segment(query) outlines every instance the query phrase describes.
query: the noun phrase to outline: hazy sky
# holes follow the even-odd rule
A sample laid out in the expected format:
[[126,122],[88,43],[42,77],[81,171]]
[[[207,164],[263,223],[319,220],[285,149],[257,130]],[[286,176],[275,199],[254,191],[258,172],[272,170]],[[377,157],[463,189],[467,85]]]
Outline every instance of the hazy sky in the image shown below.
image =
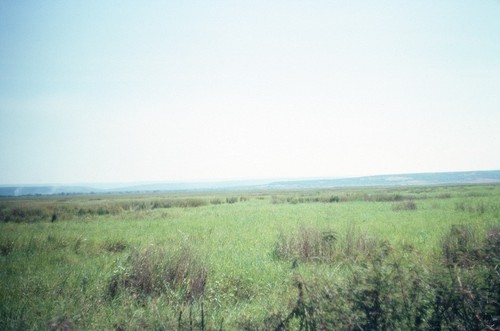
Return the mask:
[[416,0],[338,1],[334,0],[196,1],[20,1],[0,0],[0,184],[27,183],[66,183],[290,177],[328,177],[413,172],[500,169],[500,0]]

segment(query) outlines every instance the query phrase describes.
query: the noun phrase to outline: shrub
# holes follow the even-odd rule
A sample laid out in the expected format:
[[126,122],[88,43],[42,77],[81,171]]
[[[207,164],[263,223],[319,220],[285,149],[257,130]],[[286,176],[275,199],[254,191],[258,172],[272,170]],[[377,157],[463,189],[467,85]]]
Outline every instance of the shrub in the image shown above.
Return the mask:
[[[316,279],[305,281],[299,276],[294,276],[298,294],[296,301],[292,303],[289,314],[278,318],[276,330],[298,329],[305,330],[488,330],[500,330],[500,278],[498,272],[500,261],[500,227],[493,227],[482,241],[478,241],[475,233],[468,227],[461,225],[452,227],[443,239],[443,256],[447,264],[436,263],[429,269],[425,269],[424,264],[418,262],[418,255],[408,251],[399,254],[388,246],[387,242],[378,242],[366,259],[350,265],[351,274],[345,284],[333,284],[327,279]],[[464,248],[460,248],[459,243],[463,243]],[[270,317],[276,319],[276,314]]]
[[[443,239],[443,255],[447,264],[442,268],[438,268],[434,273],[432,284],[434,288],[433,315],[431,321],[432,329],[481,330],[498,330],[500,326],[500,279],[497,268],[500,264],[500,238],[498,234],[498,227],[492,228],[482,242],[476,241],[476,236],[468,226],[452,226],[449,233]],[[459,247],[462,242],[464,247]]]
[[210,203],[213,205],[219,205],[223,203],[223,201],[219,198],[214,198],[210,200]]
[[333,196],[333,195],[329,197],[328,202],[332,203],[335,202],[340,202],[340,200],[339,196]]
[[198,207],[203,206],[208,204],[206,200],[197,198],[191,198],[189,199],[184,199],[178,200],[177,204],[175,205],[178,207],[188,208],[189,207]]
[[498,265],[500,261],[500,226],[493,226],[488,231],[485,243],[483,250],[484,255],[483,257],[485,261],[489,264],[494,265]]
[[5,222],[18,222],[16,223],[25,222],[32,222],[41,221],[45,220],[50,219],[50,212],[44,208],[33,207],[26,205],[19,205],[11,208],[5,207],[0,212],[0,219]]
[[238,202],[239,200],[239,198],[237,197],[228,197],[227,196],[226,201],[228,204],[232,204]]
[[469,266],[475,262],[476,258],[475,258],[477,242],[476,241],[475,235],[470,226],[464,225],[453,225],[448,233],[443,238],[441,242],[442,251],[445,264],[451,266],[456,265],[465,266]]
[[[182,208],[197,207],[207,205],[208,203],[206,200],[198,198],[186,198],[182,199],[168,199],[156,200],[151,203],[151,209],[164,208],[171,208],[178,207]],[[146,208],[140,208],[143,209],[148,209]]]
[[412,200],[416,199],[416,197],[412,195],[405,196],[398,193],[394,194],[390,194],[382,193],[380,194],[369,194],[364,197],[365,201],[384,202],[394,202],[408,200]]
[[370,330],[416,329],[427,329],[426,321],[429,315],[428,304],[431,297],[429,293],[429,287],[427,283],[425,271],[418,265],[409,264],[402,256],[397,256],[385,248],[383,241],[369,260],[359,269],[354,272],[348,286],[352,315],[350,321],[357,329]]
[[297,275],[293,278],[297,288],[298,296],[288,315],[282,319],[278,329],[291,329],[294,324],[301,330],[364,330],[427,329],[426,321],[429,315],[428,303],[432,297],[429,294],[429,287],[426,283],[424,274],[417,265],[410,268],[403,267],[403,263],[397,262],[400,258],[393,255],[382,243],[373,253],[370,259],[352,269],[352,274],[346,284],[333,284],[325,279],[316,279],[307,282]]
[[13,240],[7,239],[3,239],[0,243],[0,253],[2,256],[6,256],[10,254],[14,249],[15,245],[15,241]]

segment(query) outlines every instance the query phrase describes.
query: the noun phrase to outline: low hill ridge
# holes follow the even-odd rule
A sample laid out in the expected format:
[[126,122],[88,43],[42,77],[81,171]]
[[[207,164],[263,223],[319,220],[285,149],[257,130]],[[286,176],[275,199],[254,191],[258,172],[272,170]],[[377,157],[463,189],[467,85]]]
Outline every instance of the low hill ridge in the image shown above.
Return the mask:
[[381,186],[428,185],[468,184],[500,183],[500,170],[493,170],[489,171],[476,171],[454,172],[395,174],[355,177],[326,179],[280,180],[253,180],[231,181],[162,183],[121,185],[115,185],[111,187],[100,185],[95,187],[82,185],[75,186],[67,185],[8,185],[0,186],[0,196],[54,195],[70,194],[115,193],[169,192],[194,191],[251,190],[301,189]]

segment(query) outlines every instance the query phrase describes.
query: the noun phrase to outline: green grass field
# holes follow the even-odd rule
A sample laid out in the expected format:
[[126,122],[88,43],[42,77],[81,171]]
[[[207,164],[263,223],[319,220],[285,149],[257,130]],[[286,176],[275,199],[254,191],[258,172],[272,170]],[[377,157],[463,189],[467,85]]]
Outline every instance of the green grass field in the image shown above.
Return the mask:
[[494,329],[500,327],[499,297],[500,185],[376,188],[271,192],[240,192],[125,195],[26,197],[0,199],[0,330],[191,330],[381,329]]

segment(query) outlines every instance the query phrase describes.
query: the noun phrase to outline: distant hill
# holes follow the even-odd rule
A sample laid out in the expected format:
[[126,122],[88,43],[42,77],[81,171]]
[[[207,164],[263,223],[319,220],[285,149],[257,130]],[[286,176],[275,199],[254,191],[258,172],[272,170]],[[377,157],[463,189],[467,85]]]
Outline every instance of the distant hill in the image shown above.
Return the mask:
[[289,189],[320,188],[351,187],[384,186],[424,185],[464,184],[495,183],[500,183],[500,170],[492,171],[479,171],[457,172],[429,173],[402,174],[392,175],[381,175],[360,177],[316,180],[286,181],[274,182],[265,186],[269,189]]
[[42,185],[44,186],[29,185],[9,186],[0,186],[0,196],[56,195],[69,194],[88,194],[157,192],[217,191],[234,190],[266,190],[309,189],[356,187],[426,185],[465,184],[500,183],[500,169],[490,171],[478,171],[431,173],[400,174],[330,179],[284,180],[275,181],[271,180],[260,180],[209,182],[159,183],[131,185],[120,185],[108,186],[104,185],[88,186]]
[[77,193],[82,194],[88,194],[94,192],[99,192],[99,190],[87,187],[81,186],[47,185],[40,186],[36,185],[31,186],[27,185],[22,185],[20,186],[0,186],[0,196],[16,196],[39,195],[52,195]]

